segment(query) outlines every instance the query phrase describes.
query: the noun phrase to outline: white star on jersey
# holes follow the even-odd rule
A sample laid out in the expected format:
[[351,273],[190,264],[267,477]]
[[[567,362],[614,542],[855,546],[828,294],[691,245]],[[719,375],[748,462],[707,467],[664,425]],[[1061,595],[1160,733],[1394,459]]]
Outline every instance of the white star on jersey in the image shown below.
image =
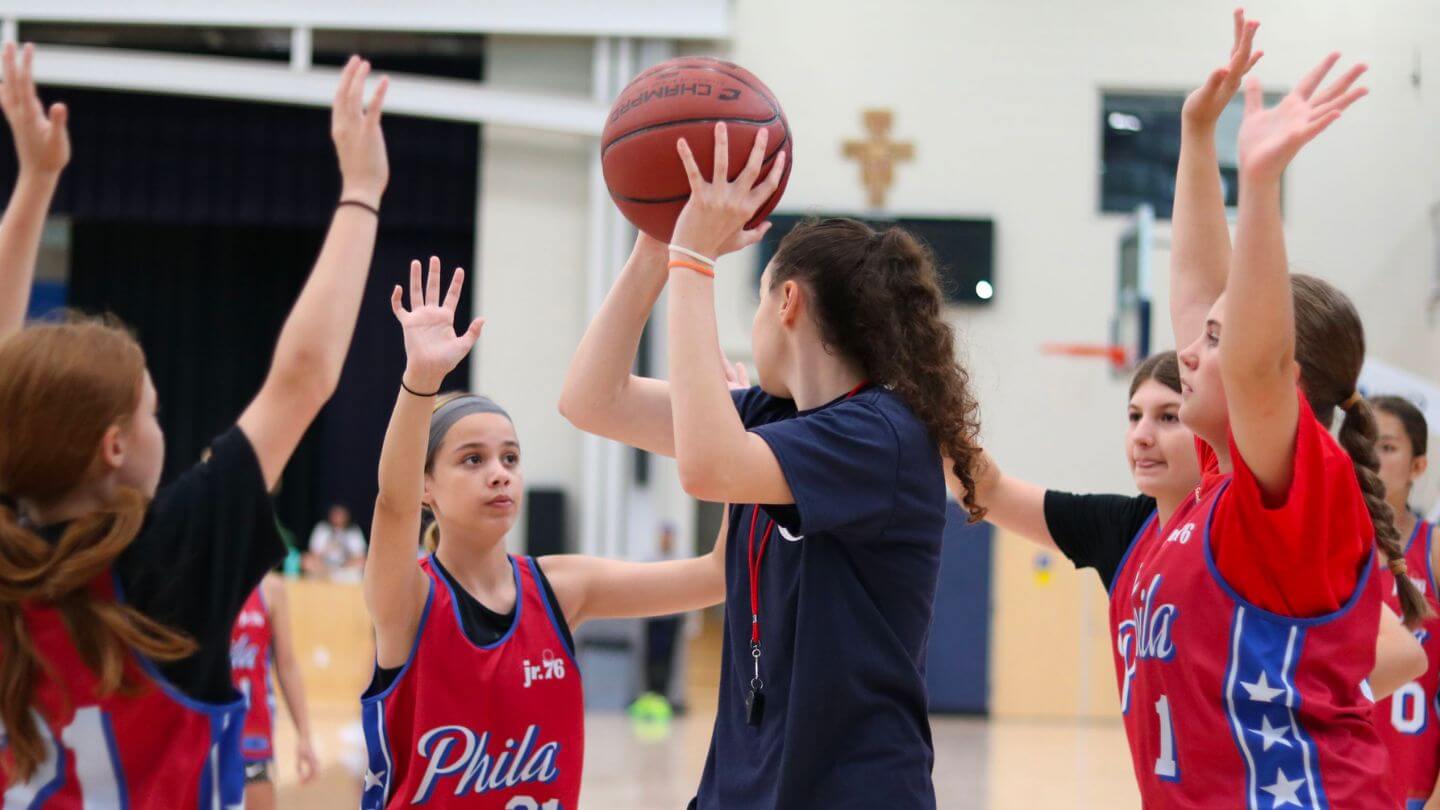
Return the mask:
[[1270,703],[1278,696],[1283,694],[1284,690],[1270,687],[1266,673],[1262,671],[1257,681],[1253,683],[1241,682],[1241,686],[1246,690],[1250,701]]
[[1267,751],[1275,744],[1281,744],[1287,747],[1291,747],[1292,743],[1284,737],[1292,729],[1288,723],[1279,728],[1272,726],[1267,716],[1262,715],[1262,726],[1258,729],[1249,729],[1251,733],[1259,734],[1263,740],[1263,751]]
[[377,773],[367,768],[364,777],[364,790],[367,791],[373,788],[382,786],[386,772],[384,771]]
[[1297,795],[1299,788],[1305,784],[1304,780],[1298,779],[1293,780],[1287,779],[1282,769],[1280,769],[1275,784],[1261,788],[1274,797],[1274,807],[1278,808],[1288,805],[1303,806]]

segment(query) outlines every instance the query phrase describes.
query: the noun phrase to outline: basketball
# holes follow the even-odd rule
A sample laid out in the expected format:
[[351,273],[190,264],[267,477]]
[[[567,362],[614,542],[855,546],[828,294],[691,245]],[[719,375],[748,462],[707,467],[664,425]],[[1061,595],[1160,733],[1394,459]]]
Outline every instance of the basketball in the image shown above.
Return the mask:
[[758,132],[769,130],[768,152],[760,175],[762,181],[777,155],[786,151],[787,159],[778,188],[747,225],[751,228],[764,221],[783,195],[793,163],[792,144],[788,124],[776,96],[756,77],[736,64],[712,58],[689,57],[669,60],[640,73],[623,91],[611,109],[601,136],[602,171],[610,195],[626,218],[649,236],[668,243],[678,216],[689,197],[689,182],[675,146],[678,139],[685,137],[704,176],[712,173],[715,123],[725,121],[729,132],[731,181],[743,170]]

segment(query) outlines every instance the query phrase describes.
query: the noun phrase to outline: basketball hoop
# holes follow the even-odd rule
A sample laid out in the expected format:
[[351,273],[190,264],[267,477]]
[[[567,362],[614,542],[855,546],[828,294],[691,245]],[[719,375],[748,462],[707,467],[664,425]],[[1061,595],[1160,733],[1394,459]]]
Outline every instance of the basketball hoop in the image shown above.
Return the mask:
[[1083,358],[1107,359],[1113,371],[1120,372],[1126,369],[1133,361],[1130,350],[1125,346],[1110,344],[1072,343],[1048,343],[1041,346],[1042,354]]

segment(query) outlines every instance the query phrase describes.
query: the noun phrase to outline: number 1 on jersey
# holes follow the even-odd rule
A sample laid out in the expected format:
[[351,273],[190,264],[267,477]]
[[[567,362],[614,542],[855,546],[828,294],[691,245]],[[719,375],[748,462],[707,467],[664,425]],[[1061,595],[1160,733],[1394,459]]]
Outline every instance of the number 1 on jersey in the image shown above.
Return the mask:
[[511,799],[505,806],[505,810],[563,810],[559,799],[552,799],[540,804],[534,798],[526,796],[518,796]]
[[1162,696],[1155,702],[1155,707],[1159,720],[1159,730],[1160,752],[1155,765],[1155,773],[1162,779],[1170,781],[1178,781],[1178,768],[1175,756],[1175,748],[1174,733],[1168,696]]

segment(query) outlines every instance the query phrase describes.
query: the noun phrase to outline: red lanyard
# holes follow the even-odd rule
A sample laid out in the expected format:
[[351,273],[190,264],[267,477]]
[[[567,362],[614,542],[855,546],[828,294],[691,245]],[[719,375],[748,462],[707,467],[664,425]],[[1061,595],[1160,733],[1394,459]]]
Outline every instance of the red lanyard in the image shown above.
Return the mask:
[[[775,523],[773,519],[767,518],[767,524],[761,538],[758,550],[755,541],[756,529],[760,510],[758,504],[752,507],[752,513],[747,550],[747,561],[750,604],[752,619],[751,645],[752,655],[755,660],[755,675],[752,684],[752,690],[759,690],[763,685],[760,679],[759,670],[760,646],[761,641],[760,620],[759,577],[763,560]],[[847,393],[845,399],[853,397],[869,385],[868,381],[863,381]]]
[[760,643],[759,606],[759,575],[764,555],[775,524],[773,519],[767,519],[766,528],[762,536],[758,552],[755,546],[756,527],[760,510],[758,506],[752,507],[752,519],[750,525],[747,556],[752,623],[751,644],[753,649],[758,649]]

